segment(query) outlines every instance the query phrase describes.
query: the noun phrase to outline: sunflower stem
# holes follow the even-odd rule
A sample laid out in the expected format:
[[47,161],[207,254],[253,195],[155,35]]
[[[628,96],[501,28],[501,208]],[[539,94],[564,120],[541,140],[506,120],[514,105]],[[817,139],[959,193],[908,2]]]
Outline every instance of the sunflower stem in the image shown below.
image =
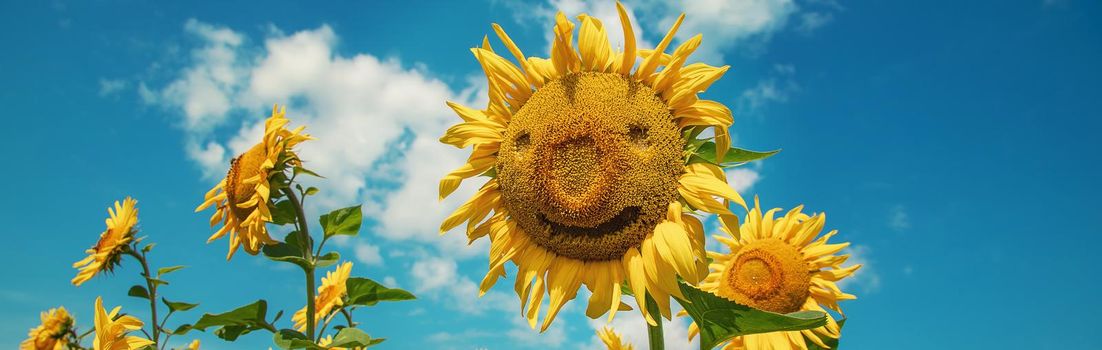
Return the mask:
[[151,315],[150,322],[152,330],[151,340],[158,344],[160,341],[159,337],[160,333],[156,321],[158,319],[157,315],[156,298],[156,291],[157,285],[154,281],[150,271],[148,263],[144,252],[140,254],[130,247],[128,246],[126,253],[137,259],[142,266],[147,287],[149,293],[148,298],[150,305]]
[[308,230],[308,222],[305,215],[302,203],[292,189],[288,186],[282,190],[288,197],[296,212],[299,236],[300,240],[303,244],[302,250],[303,258],[309,262],[308,267],[304,268],[306,280],[307,314],[307,333],[308,339],[314,339],[316,323],[315,316],[316,305],[315,304],[315,263],[313,253],[313,242]]
[[648,313],[656,321],[654,325],[647,324],[649,343],[649,348],[652,350],[660,350],[664,349],[664,342],[661,313],[656,302],[650,295],[646,295],[646,306]]

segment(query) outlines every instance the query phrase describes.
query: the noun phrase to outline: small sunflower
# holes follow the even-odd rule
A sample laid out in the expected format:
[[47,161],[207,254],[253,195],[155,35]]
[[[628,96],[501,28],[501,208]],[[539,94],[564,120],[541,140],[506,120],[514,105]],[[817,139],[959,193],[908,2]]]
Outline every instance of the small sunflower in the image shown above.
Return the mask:
[[196,213],[214,205],[217,209],[210,219],[211,228],[220,222],[224,226],[208,238],[208,243],[229,234],[228,261],[241,245],[247,253],[254,255],[258,253],[263,245],[275,243],[268,233],[266,224],[272,220],[269,204],[272,186],[270,182],[271,176],[281,172],[288,167],[299,165],[300,161],[293,148],[301,142],[312,139],[309,135],[302,133],[304,125],[290,131],[284,127],[291,122],[285,117],[285,109],[275,105],[270,116],[265,122],[265,131],[261,141],[244,153],[231,160],[230,168],[225,178],[221,181],[205,195],[205,201],[196,209]]
[[[828,239],[837,234],[835,229],[819,237],[825,223],[825,214],[808,215],[801,212],[802,206],[796,207],[780,218],[773,218],[780,209],[771,209],[763,214],[756,199],[755,206],[748,214],[745,222],[739,227],[723,227],[727,235],[713,236],[730,249],[730,254],[708,252],[712,259],[711,272],[699,286],[701,289],[754,308],[779,313],[788,313],[807,310],[825,312],[823,306],[842,314],[838,301],[856,299],[854,295],[843,293],[835,283],[852,274],[862,265],[841,266],[849,255],[834,255],[850,243],[827,244]],[[840,328],[831,315],[827,312],[827,325],[813,329],[798,331],[785,331],[739,336],[724,345],[724,349],[808,349],[807,341],[828,349],[821,337],[840,338]],[[690,340],[699,331],[695,323],[689,329]]]
[[71,266],[79,270],[78,275],[71,280],[72,285],[78,286],[89,280],[98,273],[105,271],[109,272],[121,262],[122,255],[126,250],[137,232],[136,228],[138,211],[136,207],[136,200],[126,197],[121,205],[117,200],[112,208],[108,208],[109,216],[106,220],[106,230],[101,234],[97,244],[84,252],[89,255]]
[[128,332],[141,329],[143,325],[142,321],[133,316],[127,315],[118,315],[121,307],[115,307],[109,314],[104,308],[102,302],[102,297],[97,297],[95,304],[95,338],[93,344],[94,350],[130,350],[139,349],[156,343],[152,341],[144,338],[133,336],[127,336]]
[[608,327],[605,327],[597,331],[597,335],[606,346],[608,350],[633,350],[634,348],[632,344],[622,341],[621,337],[612,329]]
[[74,320],[64,307],[59,307],[41,313],[41,324],[28,332],[28,339],[24,340],[20,345],[20,350],[57,350],[68,349],[74,342]]
[[[621,286],[629,286],[647,322],[656,323],[644,306],[647,295],[654,298],[663,317],[670,318],[669,296],[681,297],[677,277],[695,285],[707,272],[703,229],[697,211],[715,214],[725,221],[735,220],[727,202],[746,203],[727,183],[721,167],[689,160],[700,131],[711,128],[720,158],[729,147],[730,110],[721,103],[696,97],[729,69],[698,63],[684,65],[701,41],[700,34],[684,42],[670,54],[665,53],[683,19],[682,14],[654,50],[639,50],[625,8],[616,4],[625,36],[624,51],[612,50],[601,21],[582,13],[575,49],[575,25],[561,13],[557,14],[551,58],[526,57],[498,24],[492,27],[519,65],[497,54],[485,38],[481,47],[471,49],[489,79],[489,107],[479,110],[448,102],[464,121],[450,128],[440,141],[460,148],[473,147],[468,163],[445,176],[439,187],[441,199],[454,191],[463,179],[483,174],[490,179],[440,226],[443,233],[467,221],[467,237],[472,241],[488,235],[491,241],[490,268],[480,287],[483,294],[504,274],[508,260],[519,266],[515,289],[530,327],[535,327],[545,293],[550,299],[541,331],[546,330],[564,304],[574,298],[583,283],[593,292],[585,314],[594,319],[609,312],[610,320],[620,308]],[[637,56],[643,59],[636,68]]]
[[187,350],[200,350],[200,340],[196,339],[189,343],[186,349]]
[[[337,267],[334,271],[327,272],[326,276],[322,280],[322,284],[318,287],[315,299],[315,320],[320,320],[326,317],[330,317],[335,308],[343,305],[343,299],[347,294],[346,282],[350,276],[352,266],[352,262],[346,262]],[[292,320],[295,324],[295,328],[301,331],[306,329],[307,316],[306,318],[307,308],[303,307],[293,315]]]

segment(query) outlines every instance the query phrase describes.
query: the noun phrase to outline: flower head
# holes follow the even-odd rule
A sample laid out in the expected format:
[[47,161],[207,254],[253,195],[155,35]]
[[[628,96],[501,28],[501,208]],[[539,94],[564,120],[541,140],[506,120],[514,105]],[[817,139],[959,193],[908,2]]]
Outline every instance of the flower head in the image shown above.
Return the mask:
[[[825,307],[842,314],[838,301],[857,298],[842,292],[835,282],[853,274],[861,265],[842,266],[849,255],[835,255],[850,243],[827,244],[828,239],[835,235],[837,231],[819,235],[825,224],[825,214],[809,215],[802,213],[802,206],[798,206],[779,218],[774,218],[779,209],[772,209],[764,213],[755,199],[755,206],[748,214],[744,223],[738,227],[724,226],[725,235],[714,236],[729,248],[729,253],[708,252],[712,259],[711,272],[700,285],[701,289],[754,308],[780,313],[788,313],[804,310],[824,312]],[[821,338],[826,337],[836,339],[840,337],[840,328],[831,315],[827,312],[827,324],[821,327],[800,331],[784,331],[740,336],[732,339],[724,349],[808,349],[808,341],[824,348],[828,348]],[[690,328],[690,339],[698,330],[695,322]]]
[[106,230],[101,234],[97,244],[85,251],[88,256],[72,265],[79,270],[77,276],[72,279],[71,284],[78,286],[89,280],[98,273],[105,271],[109,272],[121,262],[122,254],[129,248],[128,244],[133,240],[136,233],[136,228],[138,211],[136,207],[136,200],[126,197],[121,205],[117,200],[114,204],[114,208],[108,208],[109,216],[106,220]]
[[526,57],[499,25],[492,26],[515,63],[493,51],[488,40],[472,51],[489,79],[489,107],[480,110],[448,102],[464,122],[451,127],[440,141],[460,148],[473,147],[468,163],[445,176],[439,187],[441,199],[454,191],[464,179],[485,174],[490,179],[440,226],[443,233],[465,222],[469,240],[490,236],[490,268],[480,287],[484,294],[505,272],[505,264],[511,260],[518,268],[516,287],[524,317],[535,328],[545,294],[550,299],[541,330],[546,330],[565,303],[575,298],[583,283],[592,292],[586,312],[589,317],[613,316],[620,307],[621,286],[630,287],[647,322],[654,323],[656,317],[643,308],[645,297],[653,297],[662,316],[670,318],[670,296],[681,297],[678,276],[693,285],[707,274],[702,223],[694,213],[713,213],[725,221],[735,220],[728,201],[745,206],[742,198],[727,183],[722,168],[687,156],[706,140],[696,138],[702,130],[711,129],[720,158],[730,144],[727,128],[733,123],[730,110],[721,103],[696,97],[729,69],[698,63],[684,65],[701,41],[699,34],[666,54],[683,15],[653,50],[638,50],[626,10],[617,3],[625,44],[622,51],[612,49],[601,21],[586,14],[578,15],[579,25],[557,14],[551,58]]
[[303,125],[290,131],[284,127],[290,122],[285,116],[285,109],[275,106],[270,116],[265,122],[265,130],[262,140],[247,151],[232,160],[230,168],[225,178],[205,195],[205,200],[195,211],[201,211],[213,205],[217,208],[210,221],[212,228],[220,223],[224,226],[208,238],[208,243],[229,234],[229,249],[227,260],[242,246],[247,253],[254,255],[258,253],[263,245],[275,243],[268,233],[266,224],[272,220],[269,204],[272,189],[271,176],[281,173],[288,167],[299,165],[300,161],[293,148],[301,142],[312,139],[309,135],[303,133]]
[[119,315],[120,307],[116,307],[109,313],[104,309],[101,297],[97,297],[95,304],[95,336],[93,344],[94,350],[136,350],[156,343],[147,339],[135,336],[127,336],[128,332],[141,329],[143,325],[142,321],[130,315]]
[[41,313],[41,324],[28,332],[28,339],[24,340],[20,345],[20,350],[57,350],[68,349],[70,344],[74,344],[74,320],[64,307],[59,307]]
[[[352,262],[345,262],[337,267],[334,271],[327,272],[326,276],[322,278],[322,284],[318,287],[315,299],[315,320],[320,320],[326,317],[331,317],[335,308],[343,305],[343,299],[347,294],[346,283],[349,277],[352,266]],[[296,328],[300,331],[306,329],[307,316],[306,318],[307,308],[303,307],[294,314],[292,318]]]

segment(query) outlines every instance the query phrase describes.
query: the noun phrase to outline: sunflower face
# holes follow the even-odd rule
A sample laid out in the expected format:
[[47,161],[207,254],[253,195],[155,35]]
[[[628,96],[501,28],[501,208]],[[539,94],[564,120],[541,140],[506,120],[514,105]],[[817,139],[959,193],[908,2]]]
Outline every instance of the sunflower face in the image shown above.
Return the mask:
[[95,246],[86,251],[87,257],[71,265],[79,270],[78,275],[72,279],[71,283],[78,286],[90,279],[100,272],[109,272],[121,262],[122,255],[134,238],[138,212],[135,200],[127,196],[122,203],[116,201],[113,208],[108,208],[109,218],[105,220],[107,228],[101,235]]
[[670,202],[676,200],[678,176],[683,168],[681,153],[684,143],[667,107],[651,88],[612,73],[576,73],[546,84],[520,109],[506,130],[497,165],[504,206],[537,244],[560,255],[586,261],[618,260],[629,248],[638,246],[663,218]]
[[74,320],[64,307],[61,307],[41,313],[41,319],[42,323],[29,331],[28,338],[20,344],[20,350],[56,350],[67,349],[72,342]]
[[[642,315],[651,323],[657,318],[644,308],[646,298],[654,299],[662,316],[670,317],[670,296],[679,297],[678,277],[693,285],[702,279],[707,268],[702,224],[696,214],[713,213],[725,221],[735,220],[728,203],[746,204],[726,182],[722,169],[712,164],[687,162],[690,146],[714,141],[719,156],[729,148],[728,127],[733,123],[730,110],[718,102],[699,99],[698,95],[726,72],[727,68],[685,62],[702,40],[698,34],[667,53],[683,15],[653,50],[638,50],[627,11],[618,3],[617,8],[625,36],[623,51],[613,50],[602,22],[582,13],[577,25],[560,12],[556,17],[550,58],[526,57],[499,25],[492,27],[515,61],[500,56],[486,40],[472,51],[487,75],[489,106],[480,110],[448,102],[464,122],[450,127],[440,141],[461,148],[472,147],[468,163],[446,175],[439,184],[440,198],[450,195],[464,179],[484,174],[490,178],[477,193],[441,223],[442,234],[465,222],[469,240],[490,237],[490,268],[479,289],[484,293],[505,275],[505,263],[512,261],[518,268],[515,288],[529,326],[536,327],[545,295],[549,298],[541,330],[545,331],[565,303],[575,298],[583,283],[592,293],[585,314],[593,319],[620,310],[621,287],[631,288]],[[707,128],[713,129],[714,140],[695,139]]]
[[730,260],[723,274],[719,295],[730,298],[745,305],[773,312],[786,313],[798,311],[809,295],[810,279],[809,267],[797,249],[775,238],[752,242],[741,248],[734,258]]

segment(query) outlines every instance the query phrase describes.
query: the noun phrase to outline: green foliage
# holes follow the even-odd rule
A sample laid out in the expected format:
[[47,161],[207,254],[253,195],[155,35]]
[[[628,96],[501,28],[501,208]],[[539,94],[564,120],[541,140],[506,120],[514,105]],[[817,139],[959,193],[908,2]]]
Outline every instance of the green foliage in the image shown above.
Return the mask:
[[268,258],[274,261],[288,262],[299,266],[305,269],[311,268],[311,263],[301,256],[302,254],[302,248],[296,245],[285,242],[275,243],[277,244],[265,245],[262,249],[262,253]]
[[716,146],[714,142],[705,142],[697,147],[689,160],[689,163],[700,163],[704,162],[726,167],[738,166],[747,162],[764,159],[769,157],[781,151],[779,150],[761,152],[732,147],[727,152],[721,160],[717,159],[716,150]]
[[159,268],[157,271],[157,276],[159,277],[165,274],[166,274],[180,270],[186,267],[187,266],[180,265],[176,265],[178,266],[174,266]]
[[354,236],[358,234],[362,221],[362,216],[361,205],[358,205],[350,207],[342,208],[321,216],[319,220],[323,228],[324,236],[326,238],[337,235],[345,235]]
[[674,299],[679,302],[698,326],[700,331],[701,349],[710,349],[723,342],[737,336],[748,334],[782,331],[803,330],[822,326],[826,324],[826,316],[823,312],[809,311],[802,311],[786,314],[779,314],[752,308],[703,291],[684,283],[679,283],[682,292],[686,300]]
[[260,329],[265,329],[275,332],[275,328],[266,320],[267,302],[264,300],[259,300],[251,304],[246,305],[224,313],[218,314],[205,314],[190,328],[205,331],[209,328],[216,327],[215,335],[226,340],[232,341],[241,335]]
[[200,304],[196,304],[181,302],[174,302],[170,301],[163,297],[162,296],[162,301],[172,312],[181,311],[186,311],[195,308]]
[[327,348],[319,346],[313,342],[304,334],[295,330],[289,329],[281,329],[273,334],[273,340],[276,345],[282,349],[301,349],[322,350]]
[[371,306],[376,304],[381,301],[400,301],[416,299],[414,295],[407,291],[400,289],[386,287],[368,278],[356,277],[351,277],[346,282],[346,286],[348,293],[349,305],[356,305]]
[[272,223],[278,225],[285,225],[294,223],[296,219],[296,212],[292,202],[289,200],[281,200],[270,206],[270,210],[272,218]]
[[340,254],[334,251],[325,254],[317,257],[316,263],[315,267],[327,267],[336,264],[340,258]]
[[329,344],[330,347],[341,347],[345,348],[364,347],[369,347],[383,342],[385,339],[382,338],[374,339],[364,332],[356,328],[342,328],[333,339],[332,343]]
[[128,291],[128,296],[136,297],[138,298],[149,299],[149,295],[148,291],[144,286],[138,285],[133,285]]

